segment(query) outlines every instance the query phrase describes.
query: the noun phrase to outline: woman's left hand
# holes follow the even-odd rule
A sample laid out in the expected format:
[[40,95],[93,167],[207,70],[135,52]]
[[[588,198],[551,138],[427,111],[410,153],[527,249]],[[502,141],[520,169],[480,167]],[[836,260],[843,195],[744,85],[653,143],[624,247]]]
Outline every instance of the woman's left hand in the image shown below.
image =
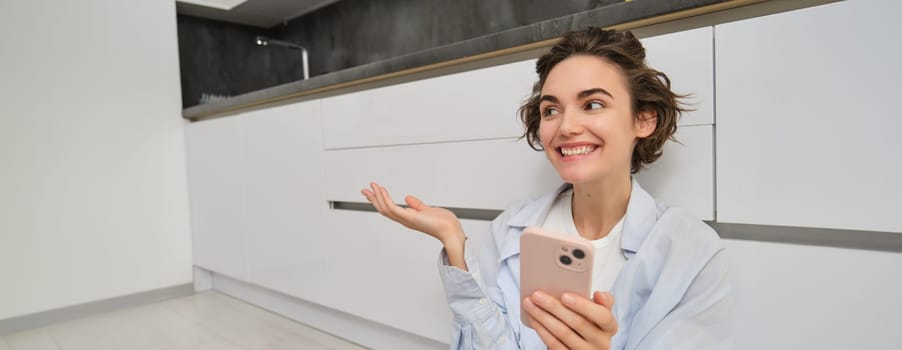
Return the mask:
[[611,338],[617,333],[618,323],[611,311],[614,302],[613,297],[610,293],[595,292],[593,297],[594,302],[583,297],[569,293],[565,293],[560,300],[545,293],[538,291],[522,301],[523,310],[528,313],[530,325],[538,334],[550,350],[569,349],[609,349],[611,342]]

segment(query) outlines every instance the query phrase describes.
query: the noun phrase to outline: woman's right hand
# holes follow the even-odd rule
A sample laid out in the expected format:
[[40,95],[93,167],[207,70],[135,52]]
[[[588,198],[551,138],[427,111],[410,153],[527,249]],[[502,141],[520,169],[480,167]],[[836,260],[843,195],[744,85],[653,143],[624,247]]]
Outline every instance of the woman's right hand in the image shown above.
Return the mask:
[[373,182],[369,188],[361,191],[368,201],[372,203],[380,214],[411,229],[425,233],[438,239],[449,251],[449,256],[452,249],[459,247],[462,253],[463,242],[466,238],[459,220],[454,213],[444,208],[428,206],[418,199],[409,195],[404,198],[408,208],[402,207],[394,203],[389,194],[385,188]]

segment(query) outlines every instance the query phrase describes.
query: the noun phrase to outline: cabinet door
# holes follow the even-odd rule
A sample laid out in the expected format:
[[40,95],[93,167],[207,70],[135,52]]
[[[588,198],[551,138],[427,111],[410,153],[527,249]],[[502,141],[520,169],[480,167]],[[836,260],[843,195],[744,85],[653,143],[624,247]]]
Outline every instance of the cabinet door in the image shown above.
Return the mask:
[[707,125],[680,127],[675,135],[679,143],[669,142],[665,145],[662,157],[657,161],[637,174],[637,178],[644,189],[657,199],[663,201],[669,205],[684,208],[703,220],[714,220],[714,154],[713,145],[714,141],[713,126]]
[[[771,349],[778,350],[813,349],[825,350],[856,349],[896,349],[902,341],[896,320],[902,309],[899,297],[902,293],[902,279],[888,276],[902,269],[902,254],[896,253],[739,240],[723,240],[729,259],[729,278],[733,293],[732,304],[736,314],[734,339],[737,350]],[[844,328],[841,336],[823,336],[836,331],[837,323],[843,320],[853,320],[854,326]],[[836,300],[846,300],[855,302],[843,303]]]
[[645,38],[641,40],[646,50],[646,60],[651,67],[663,72],[670,78],[672,85],[672,90],[679,94],[691,94],[685,101],[695,110],[686,113],[679,121],[678,125],[704,125],[714,123],[714,68],[713,27],[705,27],[692,30]]
[[231,117],[188,124],[186,129],[189,187],[191,210],[194,264],[216,272],[231,276],[243,276],[246,271],[244,248],[244,196],[241,136],[241,118]]
[[[322,305],[441,342],[447,342],[452,318],[438,272],[438,260],[441,244],[433,238],[421,233],[412,231],[375,213],[338,210],[331,210],[327,216],[328,233],[316,237],[309,242],[318,249],[305,256],[307,264],[299,266],[291,294]],[[483,238],[488,237],[488,221],[462,220],[463,227],[474,240],[470,246],[479,246]]]
[[536,76],[534,72],[535,59],[369,90],[322,99],[325,147],[329,149],[470,140],[477,140],[519,136],[522,129],[516,112],[520,105],[529,95]]
[[562,183],[557,174],[541,152],[535,152],[522,141],[510,139],[398,146],[326,151],[325,156],[327,179],[327,196],[330,200],[360,202],[366,200],[359,191],[374,180],[388,189],[396,202],[402,203],[405,195],[412,194],[431,205],[484,209],[504,209],[513,201],[535,195],[540,195],[552,190]]
[[902,23],[897,18],[902,9],[901,2],[860,0],[840,2],[716,26],[717,94],[717,219],[724,222],[901,232],[902,163],[898,151],[902,146],[902,120],[896,112],[900,91],[902,52],[897,33],[902,32]]
[[283,286],[281,282],[295,277],[297,265],[304,261],[302,256],[322,248],[311,242],[311,237],[320,237],[324,234],[325,222],[324,216],[328,206],[322,191],[323,176],[321,130],[321,119],[318,100],[251,112],[243,115],[242,129],[244,144],[242,165],[245,176],[244,186],[246,193],[244,202],[246,227],[245,249],[248,269],[247,281],[278,290]]

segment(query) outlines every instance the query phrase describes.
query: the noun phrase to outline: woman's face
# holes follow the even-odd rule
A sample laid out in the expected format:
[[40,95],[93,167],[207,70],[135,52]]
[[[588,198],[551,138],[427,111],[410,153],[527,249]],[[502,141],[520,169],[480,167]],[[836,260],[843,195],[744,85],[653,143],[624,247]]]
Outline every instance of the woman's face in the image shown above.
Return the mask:
[[655,120],[645,112],[639,117],[642,122],[634,121],[629,92],[626,79],[619,67],[601,58],[585,55],[574,55],[557,64],[549,73],[541,91],[539,136],[548,158],[564,182],[575,184],[595,183],[611,175],[620,174],[629,174],[633,147],[637,138],[649,136],[654,130]]

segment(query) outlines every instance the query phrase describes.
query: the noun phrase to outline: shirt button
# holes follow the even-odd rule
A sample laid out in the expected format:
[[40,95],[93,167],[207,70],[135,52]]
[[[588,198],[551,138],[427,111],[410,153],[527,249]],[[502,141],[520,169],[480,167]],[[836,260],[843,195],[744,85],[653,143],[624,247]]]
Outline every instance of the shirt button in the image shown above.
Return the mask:
[[473,271],[472,276],[474,279],[478,279],[479,274],[477,273],[479,272],[474,272]]
[[499,345],[503,345],[504,344],[506,339],[505,338],[503,335],[499,337],[498,341]]
[[488,303],[488,300],[485,298],[481,298],[479,301],[480,304],[484,305]]

